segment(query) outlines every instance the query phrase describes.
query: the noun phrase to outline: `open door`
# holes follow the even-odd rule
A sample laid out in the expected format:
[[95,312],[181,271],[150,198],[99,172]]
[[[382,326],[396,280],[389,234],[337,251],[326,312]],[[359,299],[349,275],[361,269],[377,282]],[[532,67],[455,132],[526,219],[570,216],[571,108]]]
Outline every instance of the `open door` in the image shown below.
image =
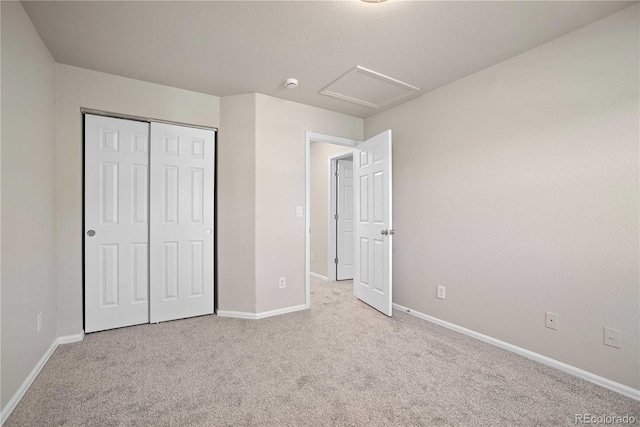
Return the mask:
[[364,302],[390,317],[392,313],[392,234],[392,131],[388,130],[357,145],[353,158],[355,214],[356,219],[354,256],[355,260],[354,279],[357,297]]

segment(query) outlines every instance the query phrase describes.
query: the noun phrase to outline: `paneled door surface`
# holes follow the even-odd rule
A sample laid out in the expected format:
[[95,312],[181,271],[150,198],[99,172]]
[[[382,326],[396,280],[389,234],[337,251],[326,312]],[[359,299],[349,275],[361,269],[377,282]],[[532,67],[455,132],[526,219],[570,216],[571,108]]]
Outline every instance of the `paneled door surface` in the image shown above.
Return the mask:
[[157,322],[214,313],[214,197],[215,131],[151,122],[150,251],[150,322]]
[[392,238],[393,234],[392,223],[392,184],[391,180],[392,166],[391,158],[392,148],[392,140],[391,129],[357,145],[354,154],[354,181],[356,230],[355,264],[354,278],[357,297],[388,316],[392,315]]
[[85,254],[85,333],[149,322],[148,288],[148,197],[149,123],[98,116],[86,114],[85,119],[85,168],[84,207],[85,227],[84,232]]
[[337,169],[338,173],[337,178],[337,233],[337,264],[337,280],[344,280],[353,279],[353,261],[354,227],[353,222],[354,218],[353,170],[353,164],[352,160],[339,159],[337,162]]

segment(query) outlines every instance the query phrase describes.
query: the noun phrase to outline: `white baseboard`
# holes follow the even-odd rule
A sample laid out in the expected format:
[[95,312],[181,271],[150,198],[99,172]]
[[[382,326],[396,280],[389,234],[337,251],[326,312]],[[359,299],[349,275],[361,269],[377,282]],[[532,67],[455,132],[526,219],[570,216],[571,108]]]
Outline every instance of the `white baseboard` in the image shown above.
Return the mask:
[[313,272],[309,272],[310,276],[317,278],[321,280],[328,281],[328,278],[319,274]]
[[83,331],[82,333],[74,335],[63,336],[58,338],[57,340],[58,344],[64,344],[82,341],[85,337],[85,333]]
[[255,313],[243,312],[235,311],[217,310],[216,315],[220,317],[238,318],[241,319],[256,319],[256,315]]
[[256,318],[259,319],[289,313],[304,310],[307,308],[305,304],[301,304],[303,305],[294,306],[270,311],[259,313],[256,314]]
[[58,342],[56,338],[39,361],[16,392],[12,398],[2,410],[1,419],[1,423],[3,425],[24,395],[37,376],[58,346]]
[[444,327],[517,354],[545,365],[552,367],[569,374],[578,377],[595,384],[634,399],[640,401],[640,390],[616,382],[581,369],[531,351],[508,343],[446,321],[422,313],[395,303],[393,303],[393,308],[430,322]]
[[243,319],[255,319],[253,320],[284,314],[298,311],[306,309],[306,305],[302,305],[294,306],[265,312],[257,313],[244,312],[232,311],[218,310],[216,314],[222,317],[238,318]]
[[84,331],[81,334],[59,337],[54,341],[33,369],[8,403],[2,410],[0,416],[0,426],[3,425],[29,388],[44,366],[60,344],[75,342],[80,341],[84,338]]

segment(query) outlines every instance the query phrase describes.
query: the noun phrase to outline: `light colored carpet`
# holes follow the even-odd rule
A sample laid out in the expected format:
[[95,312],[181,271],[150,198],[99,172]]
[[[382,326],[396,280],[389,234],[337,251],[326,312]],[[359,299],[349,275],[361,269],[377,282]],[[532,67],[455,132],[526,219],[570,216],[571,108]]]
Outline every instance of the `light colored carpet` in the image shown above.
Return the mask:
[[243,320],[208,316],[159,324],[138,326],[87,335],[83,342],[60,346],[10,417],[5,426],[119,426],[123,425],[220,426],[258,425],[263,426],[333,426],[539,425],[574,425],[575,413],[640,416],[640,403],[561,372],[395,310],[390,319],[353,298],[350,282],[324,282],[312,279],[312,309],[260,320]]

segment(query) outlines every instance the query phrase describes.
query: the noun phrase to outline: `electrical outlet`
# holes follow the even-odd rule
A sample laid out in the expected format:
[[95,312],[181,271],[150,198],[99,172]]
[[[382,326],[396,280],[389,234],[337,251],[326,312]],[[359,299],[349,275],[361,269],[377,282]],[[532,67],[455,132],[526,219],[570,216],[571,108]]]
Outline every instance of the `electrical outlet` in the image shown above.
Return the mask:
[[39,312],[37,315],[37,332],[40,332],[42,328],[42,312]]
[[619,330],[607,327],[604,327],[604,344],[619,349],[621,345],[620,331]]
[[558,318],[559,318],[558,314],[550,312],[546,312],[545,317],[545,325],[546,327],[551,329],[556,330],[558,329]]
[[286,277],[280,277],[279,280],[279,288],[281,288],[281,289],[286,287]]
[[445,299],[445,291],[446,291],[444,286],[437,286],[437,298],[441,299]]

